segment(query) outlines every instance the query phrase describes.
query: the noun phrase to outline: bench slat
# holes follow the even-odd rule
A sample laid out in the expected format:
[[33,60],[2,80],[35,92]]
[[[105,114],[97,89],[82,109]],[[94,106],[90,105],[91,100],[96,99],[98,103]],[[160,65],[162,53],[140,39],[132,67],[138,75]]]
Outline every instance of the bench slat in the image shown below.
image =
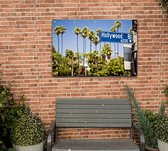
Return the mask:
[[133,140],[127,139],[118,139],[114,140],[63,140],[54,145],[53,150],[54,151],[61,151],[59,150],[66,151],[70,150],[75,151],[139,151],[139,150],[138,146],[134,144]]
[[106,110],[108,109],[104,109],[98,108],[100,109],[57,109],[57,112],[56,110],[57,115],[60,114],[66,113],[69,114],[73,114],[71,113],[76,114],[83,114],[81,113],[86,114],[86,113],[89,114],[94,114],[92,113],[96,114],[100,113],[98,114],[103,114],[107,113],[108,114],[113,114],[111,113],[115,114],[119,113],[118,114],[122,113],[129,114],[132,112],[130,110],[122,109],[123,110],[117,109],[110,110],[112,109],[110,109]]
[[130,128],[132,126],[131,123],[131,106],[129,100],[125,99],[92,99],[88,98],[90,99],[58,99],[56,102],[56,123],[57,127],[126,127]]
[[93,104],[87,105],[83,104],[81,105],[75,104],[71,105],[59,104],[57,107],[57,109],[95,109],[99,108],[108,109],[116,109],[120,110],[125,109],[129,109],[130,111],[130,108],[131,110],[130,105],[115,105],[117,104],[112,105],[110,104],[111,105],[107,104],[91,105]]
[[85,105],[98,104],[96,105],[101,104],[105,104],[109,105],[112,104],[110,105],[119,104],[129,104],[130,106],[130,101],[129,103],[128,99],[100,99],[88,98],[84,99],[78,98],[71,98],[73,99],[69,98],[58,98],[56,101],[57,104],[67,104],[65,105],[72,104],[78,104],[76,105],[81,104],[87,104]]
[[120,118],[123,119],[127,119],[127,118],[131,119],[131,114],[124,114],[126,113],[122,114],[123,113],[117,114],[98,114],[100,115],[94,114],[89,114],[85,113],[87,114],[59,114],[58,113],[57,118],[76,118],[74,119],[79,118],[83,119],[84,118],[93,119],[97,118],[98,115],[100,117],[98,118],[106,119],[110,119],[111,121],[112,117],[114,119],[118,118],[116,119]]
[[129,128],[131,127],[130,123],[126,122],[128,123],[57,123],[56,121],[56,126],[59,127],[74,128],[80,128],[78,127],[83,128],[112,128],[110,127],[117,128]]
[[[105,119],[87,119],[89,118],[83,119],[74,119],[62,118],[58,118],[56,119],[60,122],[59,123],[100,123],[100,122],[107,123],[120,123],[131,122],[131,119],[111,119],[113,120]],[[56,120],[57,124],[58,122]]]

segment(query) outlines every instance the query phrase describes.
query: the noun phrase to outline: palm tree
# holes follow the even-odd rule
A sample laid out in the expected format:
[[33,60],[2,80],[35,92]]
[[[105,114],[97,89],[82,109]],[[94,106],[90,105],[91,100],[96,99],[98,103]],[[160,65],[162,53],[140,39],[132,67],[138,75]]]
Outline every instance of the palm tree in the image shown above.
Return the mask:
[[76,27],[74,30],[74,32],[77,38],[76,41],[77,39],[77,53],[79,53],[78,42],[78,37],[81,31],[79,27]]
[[121,28],[121,22],[119,21],[115,21],[115,26],[118,33],[119,28]]
[[90,30],[88,33],[88,37],[90,41],[90,54],[92,51],[92,43],[94,39],[95,35],[94,31]]
[[133,29],[132,26],[129,30],[132,35],[133,33]]
[[112,52],[112,50],[110,46],[110,44],[105,44],[102,49],[102,55],[104,62],[107,58],[108,59],[110,60]]
[[73,76],[74,70],[74,52],[72,50],[66,49],[66,57],[70,59],[69,64],[71,68],[71,76]]
[[95,36],[93,40],[93,42],[95,46],[95,50],[97,50],[97,46],[99,42],[99,40],[97,36]]
[[[114,26],[111,27],[111,32],[116,32],[116,27]],[[116,52],[116,44],[114,42],[114,52]]]
[[99,46],[100,44],[100,49],[99,47],[100,51],[101,54],[101,45],[100,38],[101,28],[98,28],[96,31],[96,33],[99,38],[99,44],[100,42]]
[[60,31],[60,26],[56,26],[54,30],[54,31],[57,36],[58,42],[58,54],[60,50],[59,49],[59,35],[61,34]]
[[86,47],[86,38],[88,35],[88,28],[86,27],[84,27],[81,32],[81,35],[83,39],[83,65],[84,67],[85,60],[84,53],[85,55]]
[[111,29],[112,32],[116,32],[116,27],[114,26],[112,26]]
[[79,73],[79,52],[78,41],[78,37],[81,31],[79,27],[76,27],[74,30],[74,32],[77,38],[76,41],[77,39],[77,47],[78,61],[78,75]]
[[99,55],[97,50],[96,50],[93,52],[94,62],[97,66],[98,65],[98,61]]
[[60,30],[61,38],[61,46],[62,50],[61,48],[61,53],[63,56],[63,34],[65,33],[66,29],[64,26],[60,26]]
[[[121,22],[119,21],[115,21],[116,32],[120,31],[119,30],[120,27],[121,29]],[[117,42],[117,54],[119,54],[119,46]]]

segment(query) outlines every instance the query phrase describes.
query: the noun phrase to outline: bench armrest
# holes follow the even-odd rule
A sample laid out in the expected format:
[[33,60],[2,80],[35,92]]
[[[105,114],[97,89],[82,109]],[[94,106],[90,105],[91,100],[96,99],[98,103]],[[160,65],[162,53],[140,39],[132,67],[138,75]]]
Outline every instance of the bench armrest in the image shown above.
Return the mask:
[[143,130],[136,125],[136,123],[134,123],[133,126],[138,130],[140,142],[140,151],[145,151],[145,139]]
[[[47,136],[48,134],[47,139],[47,151],[52,151],[52,143],[55,142],[56,136],[56,122],[55,121],[53,122],[52,123],[48,130],[48,133]],[[51,139],[54,138],[54,140]]]

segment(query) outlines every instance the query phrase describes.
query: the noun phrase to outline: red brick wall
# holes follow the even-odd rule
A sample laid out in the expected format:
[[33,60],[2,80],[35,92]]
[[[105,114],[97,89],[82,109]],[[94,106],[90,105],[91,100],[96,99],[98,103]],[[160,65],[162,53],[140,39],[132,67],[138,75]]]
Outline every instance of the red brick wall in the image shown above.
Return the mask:
[[[10,80],[13,84],[12,91],[18,96],[25,94],[33,111],[34,112],[38,112],[47,126],[54,120],[55,112],[55,102],[57,97],[64,97],[68,98],[75,97],[110,98],[122,98],[127,96],[123,85],[128,84],[135,89],[136,96],[144,108],[146,108],[157,111],[159,103],[165,99],[163,94],[161,92],[168,83],[168,19],[165,13],[161,8],[158,0],[0,0],[0,64],[2,64],[3,72],[2,79],[5,85]],[[96,77],[88,78],[56,78],[52,77],[51,50],[52,46],[51,25],[52,19],[138,19],[138,76],[134,77],[108,77],[100,78]],[[92,134],[89,130],[83,130],[79,129],[75,130],[70,129],[69,131],[60,129],[60,137],[70,137],[71,133],[73,134],[72,138],[103,137],[116,137],[118,131],[109,129],[102,132],[98,131],[101,129],[95,130]],[[117,137],[122,137],[128,134],[124,132]]]

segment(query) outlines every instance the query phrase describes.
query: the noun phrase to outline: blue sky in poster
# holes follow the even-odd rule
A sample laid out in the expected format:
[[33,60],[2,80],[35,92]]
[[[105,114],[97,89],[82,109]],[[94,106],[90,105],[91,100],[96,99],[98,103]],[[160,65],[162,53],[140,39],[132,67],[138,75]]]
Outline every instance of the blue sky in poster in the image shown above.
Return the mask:
[[[54,32],[55,27],[58,26],[64,26],[66,29],[66,31],[63,36],[63,51],[64,49],[63,55],[65,55],[65,50],[68,49],[75,51],[77,50],[76,41],[76,35],[74,34],[74,30],[77,26],[78,27],[81,29],[85,28],[83,27],[88,27],[89,30],[93,30],[95,33],[98,28],[101,28],[102,31],[110,31],[111,27],[115,25],[114,24],[116,20],[53,20],[52,23],[52,43],[56,50],[58,49],[58,47],[57,42],[58,44],[57,36]],[[121,27],[118,32],[123,33],[129,33],[130,29],[132,26],[132,20],[119,20],[121,23]],[[83,39],[80,35],[79,37],[79,52],[82,53],[83,49]],[[122,56],[123,56],[123,44],[119,43],[119,55]],[[90,42],[88,38],[87,37],[86,48],[86,52],[89,52],[90,50]],[[114,50],[114,45],[113,43],[111,44],[112,50]],[[94,51],[95,47],[92,43],[92,48]],[[99,45],[98,43],[97,49],[100,51],[99,49]],[[103,45],[104,43],[100,44]],[[114,52],[113,55],[114,57]],[[61,41],[61,38],[60,39]]]

